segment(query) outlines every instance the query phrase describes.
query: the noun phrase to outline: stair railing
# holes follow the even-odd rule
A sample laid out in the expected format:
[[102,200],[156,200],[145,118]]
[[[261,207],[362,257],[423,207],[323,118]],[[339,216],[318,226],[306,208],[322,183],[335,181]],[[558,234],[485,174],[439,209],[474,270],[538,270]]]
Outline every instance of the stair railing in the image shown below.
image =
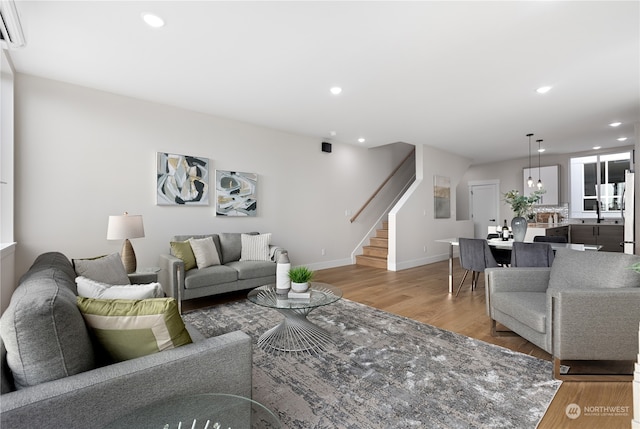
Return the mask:
[[393,177],[400,169],[415,153],[415,146],[409,153],[397,166],[389,175],[383,182],[373,193],[358,211],[349,219],[352,224],[358,217],[373,200],[380,192],[384,187]]

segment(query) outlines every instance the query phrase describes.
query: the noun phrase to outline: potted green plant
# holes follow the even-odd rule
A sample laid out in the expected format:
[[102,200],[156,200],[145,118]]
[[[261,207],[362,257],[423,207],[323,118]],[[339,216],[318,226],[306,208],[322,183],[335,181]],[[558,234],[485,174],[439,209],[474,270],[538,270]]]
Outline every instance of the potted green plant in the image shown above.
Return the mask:
[[288,274],[291,281],[291,289],[295,292],[305,292],[309,287],[309,283],[313,277],[314,272],[305,266],[299,266],[290,269]]
[[518,190],[512,190],[504,194],[504,201],[511,206],[512,211],[516,214],[516,217],[523,217],[530,211],[534,204],[540,201],[542,194],[546,191],[542,190],[537,190],[532,193],[528,197],[520,194]]

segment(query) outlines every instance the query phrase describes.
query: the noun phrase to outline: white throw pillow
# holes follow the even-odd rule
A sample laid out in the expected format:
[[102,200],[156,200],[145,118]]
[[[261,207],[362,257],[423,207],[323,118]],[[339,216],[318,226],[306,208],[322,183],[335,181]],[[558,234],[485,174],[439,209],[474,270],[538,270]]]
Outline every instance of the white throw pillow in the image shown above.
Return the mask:
[[271,233],[267,233],[265,234],[255,235],[245,234],[241,234],[241,256],[240,261],[270,261],[269,246],[271,237]]
[[160,284],[156,282],[147,284],[135,285],[112,285],[96,281],[79,275],[75,280],[77,285],[78,295],[82,297],[104,299],[136,299],[159,298],[164,297],[164,293]]
[[197,267],[200,269],[215,265],[220,265],[220,259],[212,237],[205,237],[207,238],[200,239],[190,238],[189,241],[196,260]]

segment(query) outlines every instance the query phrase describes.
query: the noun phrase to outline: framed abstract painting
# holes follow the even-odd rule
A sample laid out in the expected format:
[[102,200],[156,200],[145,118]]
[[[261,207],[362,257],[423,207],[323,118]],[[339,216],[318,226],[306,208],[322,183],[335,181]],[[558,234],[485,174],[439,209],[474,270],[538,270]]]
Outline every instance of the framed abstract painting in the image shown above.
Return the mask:
[[158,152],[156,157],[157,169],[157,205],[175,205],[180,206],[193,205],[204,206],[209,205],[209,159],[192,156]]
[[447,219],[451,217],[450,204],[450,179],[449,177],[434,175],[434,215],[436,219]]
[[216,170],[216,216],[256,216],[257,212],[257,174],[251,173],[221,170]]

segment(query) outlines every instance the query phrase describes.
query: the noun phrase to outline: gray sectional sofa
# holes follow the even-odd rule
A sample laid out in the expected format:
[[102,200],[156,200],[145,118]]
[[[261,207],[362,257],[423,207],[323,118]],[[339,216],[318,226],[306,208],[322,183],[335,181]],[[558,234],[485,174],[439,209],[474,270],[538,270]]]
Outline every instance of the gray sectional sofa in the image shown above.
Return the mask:
[[[270,261],[240,261],[242,250],[241,233],[220,233],[201,235],[179,235],[172,237],[171,242],[183,242],[191,238],[200,239],[208,237],[212,237],[219,256],[221,264],[199,269],[195,268],[185,271],[185,262],[172,253],[160,255],[160,269],[158,279],[167,295],[176,298],[181,309],[181,303],[185,300],[253,288],[264,285],[275,283],[276,262],[281,253],[287,251],[281,247],[270,245],[269,249]],[[247,234],[256,235],[259,233],[253,232]]]
[[561,362],[566,361],[634,361],[638,352],[638,335],[637,328],[640,321],[640,274],[630,269],[631,265],[640,261],[640,256],[617,253],[558,249],[551,268],[491,268],[486,270],[486,310],[492,321],[492,333],[497,336],[502,333],[495,328],[497,322],[551,354],[554,361],[554,374],[556,378],[568,380],[573,376],[560,374]]
[[92,341],[76,302],[75,273],[70,261],[61,253],[52,252],[40,255],[26,274],[22,277],[7,309],[0,320],[1,348],[1,366],[0,427],[13,429],[30,428],[100,428],[122,415],[153,402],[180,395],[210,392],[221,392],[251,397],[252,346],[250,337],[239,331],[205,339],[192,334],[193,343],[169,350],[122,362],[100,366]]

